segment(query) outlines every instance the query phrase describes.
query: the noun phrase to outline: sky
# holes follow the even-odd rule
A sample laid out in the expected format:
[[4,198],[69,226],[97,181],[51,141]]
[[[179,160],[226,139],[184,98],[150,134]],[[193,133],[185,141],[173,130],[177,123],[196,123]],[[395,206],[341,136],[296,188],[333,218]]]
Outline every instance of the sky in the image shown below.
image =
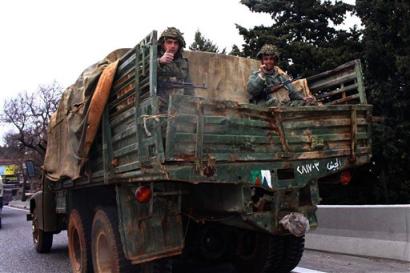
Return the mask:
[[[269,14],[253,13],[238,0],[175,0],[171,1],[157,0],[138,1],[134,0],[24,0],[0,1],[0,62],[0,111],[2,111],[5,100],[24,91],[35,92],[39,85],[47,85],[57,80],[64,88],[73,83],[85,68],[101,59],[114,49],[132,47],[153,30],[161,31],[170,26],[175,26],[183,32],[188,46],[194,41],[194,33],[198,30],[221,49],[226,48],[229,53],[233,44],[241,45],[243,41],[234,24],[250,28],[256,25],[271,25],[272,21]],[[0,123],[0,145],[2,142],[2,135],[11,128]],[[357,18],[351,18],[349,25],[359,22]],[[344,0],[353,4],[355,0]]]

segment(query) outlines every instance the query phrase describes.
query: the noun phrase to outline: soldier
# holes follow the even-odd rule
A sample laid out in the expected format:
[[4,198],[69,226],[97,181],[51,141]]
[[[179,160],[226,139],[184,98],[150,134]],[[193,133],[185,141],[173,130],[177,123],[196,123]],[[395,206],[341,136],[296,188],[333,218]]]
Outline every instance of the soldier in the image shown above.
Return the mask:
[[299,92],[295,88],[292,84],[292,79],[277,66],[279,57],[278,49],[273,45],[269,44],[265,44],[260,50],[257,55],[261,62],[259,70],[252,73],[249,78],[247,87],[251,102],[261,105],[271,106],[290,105],[290,106],[297,105],[302,105],[306,103],[311,103],[315,100],[312,96],[305,97]]
[[181,55],[186,44],[181,31],[174,27],[168,27],[160,36],[158,43],[158,66],[158,72],[157,76],[158,82],[158,94],[167,104],[170,94],[180,94],[193,95],[193,90],[189,75],[189,71],[188,60]]

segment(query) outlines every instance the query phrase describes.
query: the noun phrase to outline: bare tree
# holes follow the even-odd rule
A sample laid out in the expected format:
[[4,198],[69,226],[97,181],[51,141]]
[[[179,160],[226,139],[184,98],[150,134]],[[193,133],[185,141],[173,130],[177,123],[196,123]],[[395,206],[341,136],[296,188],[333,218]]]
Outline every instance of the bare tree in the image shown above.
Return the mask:
[[42,158],[44,158],[47,142],[47,128],[49,119],[52,113],[57,109],[58,103],[62,93],[62,89],[61,85],[54,81],[51,85],[41,85],[36,92],[30,93],[26,92],[18,94],[17,96],[5,101],[3,112],[0,117],[1,121],[12,125],[17,129],[17,133],[13,134],[13,138],[17,141],[18,145],[38,154]]

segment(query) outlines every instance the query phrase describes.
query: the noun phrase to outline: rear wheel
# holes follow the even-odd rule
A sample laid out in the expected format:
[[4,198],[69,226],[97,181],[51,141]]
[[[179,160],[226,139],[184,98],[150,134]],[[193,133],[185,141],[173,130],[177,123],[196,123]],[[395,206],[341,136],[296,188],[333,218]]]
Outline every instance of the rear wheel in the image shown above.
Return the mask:
[[96,273],[104,273],[109,272],[113,273],[128,272],[139,272],[139,270],[132,266],[125,258],[122,250],[121,243],[117,227],[116,211],[112,208],[101,208],[96,211],[93,220],[91,236],[92,254],[92,260],[94,271]]
[[38,253],[49,253],[52,246],[53,238],[53,233],[49,232],[46,232],[40,229],[38,216],[34,214],[33,213],[32,228],[32,234],[34,247]]
[[283,258],[283,240],[278,236],[274,236],[248,231],[242,231],[239,236],[238,241],[238,252],[233,262],[238,273],[272,273],[277,271]]
[[279,272],[283,273],[287,273],[294,269],[297,266],[301,259],[304,251],[304,236],[300,237],[296,237],[292,235],[288,235],[288,236],[283,237],[284,243],[284,254],[282,262],[280,267]]
[[77,273],[84,273],[92,271],[91,254],[90,246],[89,233],[89,225],[82,215],[80,215],[79,210],[73,209],[70,214],[69,219],[68,230],[67,228],[68,236],[68,249],[72,272]]

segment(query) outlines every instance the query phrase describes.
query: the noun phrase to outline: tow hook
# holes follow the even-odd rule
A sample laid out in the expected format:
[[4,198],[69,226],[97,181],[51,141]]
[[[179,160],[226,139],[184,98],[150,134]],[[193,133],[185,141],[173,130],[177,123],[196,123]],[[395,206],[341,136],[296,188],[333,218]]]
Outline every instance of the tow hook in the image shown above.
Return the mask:
[[292,234],[297,237],[302,237],[305,233],[309,231],[310,228],[309,221],[302,213],[294,212],[291,213],[286,215],[278,222],[282,225],[282,226]]

